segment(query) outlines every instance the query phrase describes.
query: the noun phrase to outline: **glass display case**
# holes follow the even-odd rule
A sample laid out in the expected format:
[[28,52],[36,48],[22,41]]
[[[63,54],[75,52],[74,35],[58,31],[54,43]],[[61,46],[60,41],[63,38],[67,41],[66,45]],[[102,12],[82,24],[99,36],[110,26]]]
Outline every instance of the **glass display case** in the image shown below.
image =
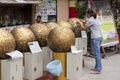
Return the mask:
[[23,1],[19,0],[0,0],[0,27],[13,26],[26,24],[30,24],[34,23],[35,19],[35,8],[36,4],[39,4],[39,1],[33,0],[21,0]]
[[18,5],[20,6],[16,5],[0,5],[0,13],[1,11],[0,16],[0,25],[1,27],[10,26],[18,25],[25,24],[31,24],[32,22],[31,23],[32,13],[32,9],[31,5]]

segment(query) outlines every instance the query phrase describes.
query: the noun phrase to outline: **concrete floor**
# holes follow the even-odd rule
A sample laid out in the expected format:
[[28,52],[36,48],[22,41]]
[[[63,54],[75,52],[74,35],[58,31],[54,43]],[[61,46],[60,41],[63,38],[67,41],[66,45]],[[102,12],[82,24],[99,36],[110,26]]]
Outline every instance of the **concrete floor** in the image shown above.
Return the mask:
[[83,69],[83,73],[81,79],[79,80],[120,80],[120,52],[119,54],[115,54],[107,57],[106,59],[102,59],[102,61],[103,69],[101,74],[90,74],[90,69],[94,68],[95,62],[94,58],[88,57],[86,57],[84,56],[85,65]]

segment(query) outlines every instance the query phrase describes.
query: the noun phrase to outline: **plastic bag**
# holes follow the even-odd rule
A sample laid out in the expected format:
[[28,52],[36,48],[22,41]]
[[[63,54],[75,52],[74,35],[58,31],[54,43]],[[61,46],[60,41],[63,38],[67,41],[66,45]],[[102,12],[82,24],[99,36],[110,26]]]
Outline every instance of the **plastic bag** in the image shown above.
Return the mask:
[[62,72],[62,65],[60,60],[54,60],[50,62],[49,62],[46,67],[46,70],[54,76],[60,76],[60,75]]

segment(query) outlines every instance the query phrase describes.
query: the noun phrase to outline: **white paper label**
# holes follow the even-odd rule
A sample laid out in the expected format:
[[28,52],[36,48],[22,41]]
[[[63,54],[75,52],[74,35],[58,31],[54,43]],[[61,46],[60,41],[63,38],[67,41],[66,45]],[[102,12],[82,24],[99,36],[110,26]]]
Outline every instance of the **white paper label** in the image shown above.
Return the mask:
[[35,53],[42,52],[42,51],[38,43],[38,41],[33,41],[35,42],[29,42],[28,44],[30,49],[33,54]]
[[28,24],[24,25],[24,27],[29,27],[30,25],[31,24]]
[[74,46],[71,46],[71,52],[74,53],[79,53],[83,51],[81,50],[76,50],[78,49]]
[[6,53],[6,54],[10,56],[12,59],[16,59],[24,57],[23,56],[23,54],[19,51],[17,50],[12,52]]
[[87,38],[87,36],[86,31],[81,31],[81,34],[82,38]]
[[16,26],[10,26],[9,29],[10,33]]

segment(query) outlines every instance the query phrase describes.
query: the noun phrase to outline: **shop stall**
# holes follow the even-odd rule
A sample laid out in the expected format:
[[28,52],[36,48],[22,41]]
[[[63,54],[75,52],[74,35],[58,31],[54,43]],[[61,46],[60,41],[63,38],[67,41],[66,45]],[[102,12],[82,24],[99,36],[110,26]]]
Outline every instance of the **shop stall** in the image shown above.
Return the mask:
[[35,7],[38,3],[39,5],[39,1],[31,0],[0,0],[0,13],[1,11],[0,16],[0,27],[16,26],[19,25],[27,24],[31,24],[35,22],[34,18],[35,20]]

